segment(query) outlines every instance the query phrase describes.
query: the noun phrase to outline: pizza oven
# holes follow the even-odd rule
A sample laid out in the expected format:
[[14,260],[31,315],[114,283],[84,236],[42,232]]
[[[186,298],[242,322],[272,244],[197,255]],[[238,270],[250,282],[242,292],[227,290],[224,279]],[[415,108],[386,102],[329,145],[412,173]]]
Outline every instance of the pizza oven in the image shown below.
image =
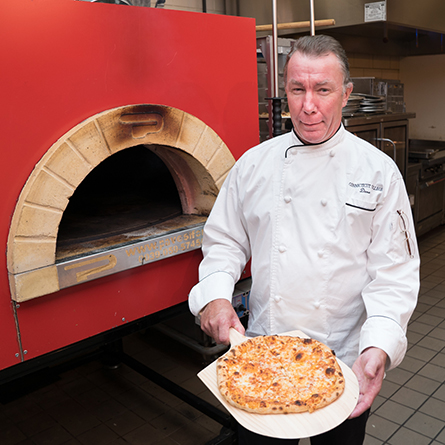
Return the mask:
[[8,238],[7,253],[9,277],[12,300],[22,302],[55,292],[67,287],[199,248],[204,222],[210,211],[220,185],[233,163],[233,156],[224,143],[213,130],[201,121],[182,111],[161,105],[138,105],[120,107],[95,115],[73,128],[53,145],[38,162],[21,192],[13,216]]
[[1,231],[5,255],[1,263],[0,331],[3,345],[0,355],[0,369],[11,367],[182,303],[197,279],[202,229],[220,187],[237,157],[258,142],[255,23],[251,19],[149,8],[64,0],[18,0],[0,5],[3,41],[9,43],[0,50],[4,64],[0,77],[5,87],[2,100],[2,216]]

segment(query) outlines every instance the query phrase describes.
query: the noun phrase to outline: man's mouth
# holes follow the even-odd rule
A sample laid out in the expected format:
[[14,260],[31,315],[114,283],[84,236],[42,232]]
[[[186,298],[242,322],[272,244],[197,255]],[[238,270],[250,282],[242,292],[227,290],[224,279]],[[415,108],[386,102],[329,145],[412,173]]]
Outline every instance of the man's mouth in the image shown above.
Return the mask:
[[314,122],[312,123],[302,122],[303,125],[307,127],[311,127],[316,126],[322,123],[320,122]]

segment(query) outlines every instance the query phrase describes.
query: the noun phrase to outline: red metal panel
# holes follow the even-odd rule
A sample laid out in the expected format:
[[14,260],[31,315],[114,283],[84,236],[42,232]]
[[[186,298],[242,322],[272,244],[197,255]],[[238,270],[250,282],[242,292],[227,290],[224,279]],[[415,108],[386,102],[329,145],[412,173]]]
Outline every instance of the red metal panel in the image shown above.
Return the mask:
[[141,267],[63,290],[59,292],[20,304],[18,314],[23,342],[23,348],[27,350],[26,359],[34,357],[126,323],[177,304],[185,300],[190,289],[197,282],[197,269],[201,256],[199,250],[190,253],[153,263],[147,267]]
[[[0,186],[3,194],[0,203],[0,241],[5,252],[11,216],[20,191],[35,165],[52,144],[74,126],[91,116],[108,109],[131,104],[151,103],[171,106],[196,116],[217,132],[237,159],[248,147],[258,143],[258,120],[255,25],[252,19],[139,7],[123,6],[67,0],[15,0],[0,3],[0,58],[2,65],[0,76],[2,107],[0,111],[1,139]],[[21,304],[18,310],[18,319],[24,348],[28,351],[26,358],[34,357],[185,300],[189,290],[196,280],[200,253],[193,252],[75,287]],[[11,365],[11,358],[17,347],[6,269],[6,258],[2,255],[0,259],[0,333],[3,342],[0,351],[0,369]]]

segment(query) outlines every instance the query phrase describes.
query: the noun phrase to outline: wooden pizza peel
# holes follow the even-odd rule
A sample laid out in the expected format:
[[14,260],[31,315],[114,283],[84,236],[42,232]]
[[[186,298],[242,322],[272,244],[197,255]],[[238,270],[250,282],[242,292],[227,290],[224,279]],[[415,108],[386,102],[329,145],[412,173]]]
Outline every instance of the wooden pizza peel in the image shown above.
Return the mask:
[[[333,429],[347,419],[357,404],[359,393],[358,381],[352,370],[345,364],[341,360],[337,359],[342,369],[345,379],[345,388],[343,394],[331,404],[312,413],[272,414],[255,414],[237,408],[229,404],[221,394],[217,384],[217,375],[216,360],[200,372],[198,376],[214,395],[234,418],[238,422],[247,429],[261,435],[284,439],[293,439],[311,437]],[[230,329],[231,348],[249,339],[234,329]],[[303,332],[296,330],[281,335],[294,336],[308,338]]]

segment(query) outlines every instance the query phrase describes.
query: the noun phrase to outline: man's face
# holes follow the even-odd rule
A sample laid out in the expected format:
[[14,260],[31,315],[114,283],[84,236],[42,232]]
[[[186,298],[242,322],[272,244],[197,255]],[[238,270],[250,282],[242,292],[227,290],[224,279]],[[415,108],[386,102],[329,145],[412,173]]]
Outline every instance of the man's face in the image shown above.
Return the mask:
[[309,57],[296,52],[288,62],[286,90],[290,114],[295,131],[301,140],[306,143],[313,144],[320,143],[330,138],[337,130],[341,122],[342,114],[342,109],[347,102],[353,86],[343,89],[343,74],[340,63],[336,56],[332,53],[319,57]]

